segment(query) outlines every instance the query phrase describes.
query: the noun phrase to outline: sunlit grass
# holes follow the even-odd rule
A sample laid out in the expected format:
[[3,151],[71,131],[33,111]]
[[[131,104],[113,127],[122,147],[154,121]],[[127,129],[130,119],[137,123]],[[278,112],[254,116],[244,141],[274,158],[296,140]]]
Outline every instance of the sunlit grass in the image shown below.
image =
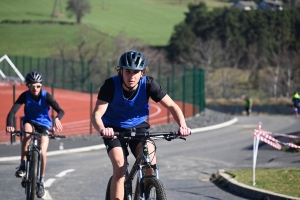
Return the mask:
[[[256,169],[255,174],[256,174],[255,179],[256,184],[254,187],[258,188],[263,189],[277,193],[295,197],[300,197],[300,169],[291,169],[288,168],[284,169]],[[251,186],[253,186],[253,173],[252,168],[248,170],[240,170],[228,171],[229,175],[234,175],[236,180],[241,183]]]
[[[52,18],[51,15],[53,11],[56,0],[32,0],[28,1],[20,0],[0,0],[0,22],[4,20],[10,20],[16,22],[20,22],[23,20],[28,20],[32,22],[28,24],[13,23],[7,24],[0,24],[0,33],[1,37],[0,54],[22,55],[42,57],[49,56],[58,53],[58,49],[50,45],[60,40],[65,40],[69,49],[76,48],[74,37],[78,36],[78,30],[83,27],[100,34],[94,38],[101,37],[105,40],[109,40],[121,33],[130,38],[137,38],[144,43],[161,46],[167,45],[175,26],[185,19],[184,13],[187,12],[187,4],[201,2],[198,0],[186,0],[178,1],[164,0],[160,1],[156,0],[128,0],[124,1],[116,0],[89,0],[92,8],[91,13],[87,13],[82,20],[83,26],[71,25],[45,24],[36,23],[42,21],[67,22],[75,22],[75,16],[69,18],[66,9],[67,0],[61,0],[61,5],[63,17],[59,18]],[[216,7],[229,6],[232,4],[225,1],[205,0],[209,8]],[[58,4],[55,11],[60,11],[59,6]]]

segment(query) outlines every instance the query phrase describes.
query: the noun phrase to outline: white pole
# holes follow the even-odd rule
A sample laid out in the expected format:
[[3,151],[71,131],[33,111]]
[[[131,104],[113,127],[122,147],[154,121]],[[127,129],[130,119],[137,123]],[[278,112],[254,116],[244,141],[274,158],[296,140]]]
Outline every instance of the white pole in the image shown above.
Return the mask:
[[25,79],[13,63],[9,58],[7,55],[5,55],[0,58],[0,62],[2,62],[5,58],[7,61],[19,77],[24,83]]
[[259,140],[261,127],[261,123],[260,121],[258,125],[257,129],[258,127],[258,131],[256,134],[254,131],[254,135],[253,150],[253,186],[256,185],[255,178],[256,174],[255,173],[256,165],[258,150]]
[[0,70],[0,74],[4,80],[6,77],[4,73],[3,73],[1,69]]

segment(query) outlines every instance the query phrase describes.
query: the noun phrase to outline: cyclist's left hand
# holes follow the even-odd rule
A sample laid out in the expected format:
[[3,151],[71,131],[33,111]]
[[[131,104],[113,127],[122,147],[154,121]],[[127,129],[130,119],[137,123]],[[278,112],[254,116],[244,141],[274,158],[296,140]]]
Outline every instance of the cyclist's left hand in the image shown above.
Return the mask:
[[179,129],[180,136],[181,136],[185,137],[190,135],[191,133],[191,129],[185,126],[181,126]]
[[57,118],[55,118],[54,122],[54,126],[53,127],[54,131],[58,131],[56,132],[62,131],[62,127],[63,128],[61,123],[59,119]]

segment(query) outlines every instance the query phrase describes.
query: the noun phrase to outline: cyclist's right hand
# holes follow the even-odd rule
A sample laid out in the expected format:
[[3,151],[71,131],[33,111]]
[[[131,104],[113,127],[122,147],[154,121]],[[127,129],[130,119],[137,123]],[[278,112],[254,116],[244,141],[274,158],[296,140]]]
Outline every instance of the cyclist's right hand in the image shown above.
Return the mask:
[[103,136],[105,138],[114,138],[114,130],[111,128],[105,128],[100,131],[101,136]]
[[14,132],[15,128],[11,126],[7,126],[6,131],[11,133]]

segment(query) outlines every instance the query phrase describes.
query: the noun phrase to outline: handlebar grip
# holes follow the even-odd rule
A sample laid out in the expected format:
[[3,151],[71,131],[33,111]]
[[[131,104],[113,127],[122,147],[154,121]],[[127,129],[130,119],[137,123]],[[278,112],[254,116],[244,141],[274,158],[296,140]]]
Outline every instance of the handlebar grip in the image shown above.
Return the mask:
[[58,138],[66,138],[66,136],[64,135],[59,135],[52,134],[48,135],[48,136],[53,139]]

